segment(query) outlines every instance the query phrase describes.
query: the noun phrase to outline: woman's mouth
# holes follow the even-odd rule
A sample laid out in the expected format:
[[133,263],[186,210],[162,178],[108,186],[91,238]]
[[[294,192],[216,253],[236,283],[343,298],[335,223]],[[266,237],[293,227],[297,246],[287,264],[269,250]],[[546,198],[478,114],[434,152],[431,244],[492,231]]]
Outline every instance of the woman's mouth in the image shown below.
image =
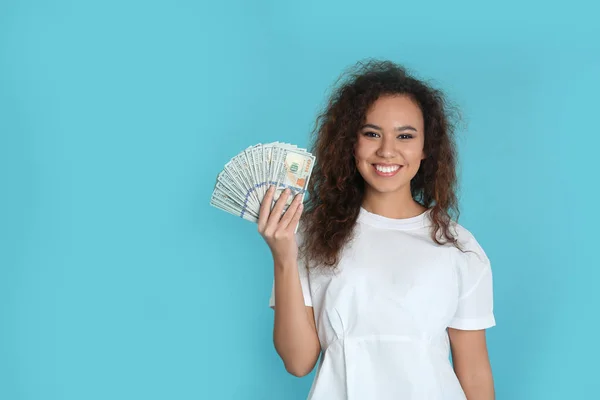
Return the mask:
[[375,171],[379,176],[388,177],[394,176],[400,169],[403,166],[396,164],[373,164]]

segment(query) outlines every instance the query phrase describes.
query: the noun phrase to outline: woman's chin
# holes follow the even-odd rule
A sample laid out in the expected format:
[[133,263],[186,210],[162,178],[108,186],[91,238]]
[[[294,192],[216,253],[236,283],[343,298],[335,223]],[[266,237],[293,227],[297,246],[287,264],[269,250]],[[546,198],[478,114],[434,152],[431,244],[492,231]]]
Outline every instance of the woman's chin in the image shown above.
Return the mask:
[[367,186],[367,191],[370,191],[374,193],[381,194],[388,194],[401,193],[405,185],[393,184],[386,184],[388,185],[381,184],[377,184],[373,185],[369,184]]

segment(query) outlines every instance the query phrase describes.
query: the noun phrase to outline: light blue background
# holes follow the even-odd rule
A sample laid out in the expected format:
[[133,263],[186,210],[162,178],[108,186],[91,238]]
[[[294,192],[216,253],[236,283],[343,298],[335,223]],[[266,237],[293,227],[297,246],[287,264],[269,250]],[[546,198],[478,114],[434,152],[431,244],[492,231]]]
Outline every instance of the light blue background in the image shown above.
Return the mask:
[[314,374],[300,380],[287,374],[272,345],[272,312],[267,305],[272,283],[271,255],[252,224],[208,206],[216,175],[231,156],[253,143],[281,140],[304,146],[329,87],[344,68],[365,57],[381,57],[400,62],[446,90],[463,110],[466,123],[460,132],[462,223],[475,234],[494,264],[497,327],[487,332],[498,400],[598,399],[598,281],[600,277],[597,249],[600,58],[598,8],[592,1],[548,2],[541,1],[469,2],[327,1],[46,1],[2,0],[0,10],[0,400],[305,399]]

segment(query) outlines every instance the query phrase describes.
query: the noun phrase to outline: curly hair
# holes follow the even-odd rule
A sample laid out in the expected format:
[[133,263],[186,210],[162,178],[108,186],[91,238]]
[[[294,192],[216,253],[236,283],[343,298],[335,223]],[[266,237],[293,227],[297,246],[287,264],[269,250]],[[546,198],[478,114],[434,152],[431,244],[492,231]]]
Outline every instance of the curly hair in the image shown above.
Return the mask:
[[456,124],[452,117],[459,117],[458,110],[450,105],[441,91],[414,77],[402,66],[389,61],[369,60],[359,62],[343,74],[337,81],[342,83],[333,92],[324,110],[318,115],[312,135],[311,152],[317,157],[308,188],[309,194],[302,219],[304,235],[302,250],[309,264],[327,267],[336,267],[341,249],[352,237],[353,229],[358,217],[365,193],[365,183],[356,166],[354,159],[354,149],[360,127],[364,124],[368,110],[379,97],[390,95],[407,95],[420,106],[424,120],[424,151],[426,155],[416,175],[410,182],[410,188],[413,199],[430,210],[432,222],[431,237],[439,245],[450,243],[460,250],[458,240],[450,231],[453,213],[457,221],[460,213],[456,194],[457,184],[456,168],[457,156],[454,138]]

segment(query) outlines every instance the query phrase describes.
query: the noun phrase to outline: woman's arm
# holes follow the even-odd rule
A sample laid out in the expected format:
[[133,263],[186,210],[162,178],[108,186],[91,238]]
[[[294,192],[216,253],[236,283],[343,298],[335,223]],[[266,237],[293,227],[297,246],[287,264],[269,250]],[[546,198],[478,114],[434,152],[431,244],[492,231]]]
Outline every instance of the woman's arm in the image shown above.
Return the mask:
[[485,334],[485,330],[461,330],[450,328],[448,330],[451,346],[454,369],[468,400],[495,400],[494,384],[491,367],[488,354]]
[[321,350],[314,319],[313,307],[305,306],[296,261],[287,265],[276,263],[274,275],[275,283],[275,311],[273,336],[275,348],[282,359],[287,371],[296,377],[304,376],[311,372],[315,365]]
[[258,223],[258,230],[270,247],[274,262],[274,286],[275,310],[273,337],[275,348],[282,359],[288,372],[296,376],[304,376],[311,372],[315,365],[321,350],[314,319],[313,308],[305,306],[298,268],[298,249],[295,232],[302,212],[302,196],[298,195],[283,214],[283,208],[291,194],[289,189],[285,190],[275,204],[272,210],[270,209],[274,193],[274,187],[270,187],[261,205]]

